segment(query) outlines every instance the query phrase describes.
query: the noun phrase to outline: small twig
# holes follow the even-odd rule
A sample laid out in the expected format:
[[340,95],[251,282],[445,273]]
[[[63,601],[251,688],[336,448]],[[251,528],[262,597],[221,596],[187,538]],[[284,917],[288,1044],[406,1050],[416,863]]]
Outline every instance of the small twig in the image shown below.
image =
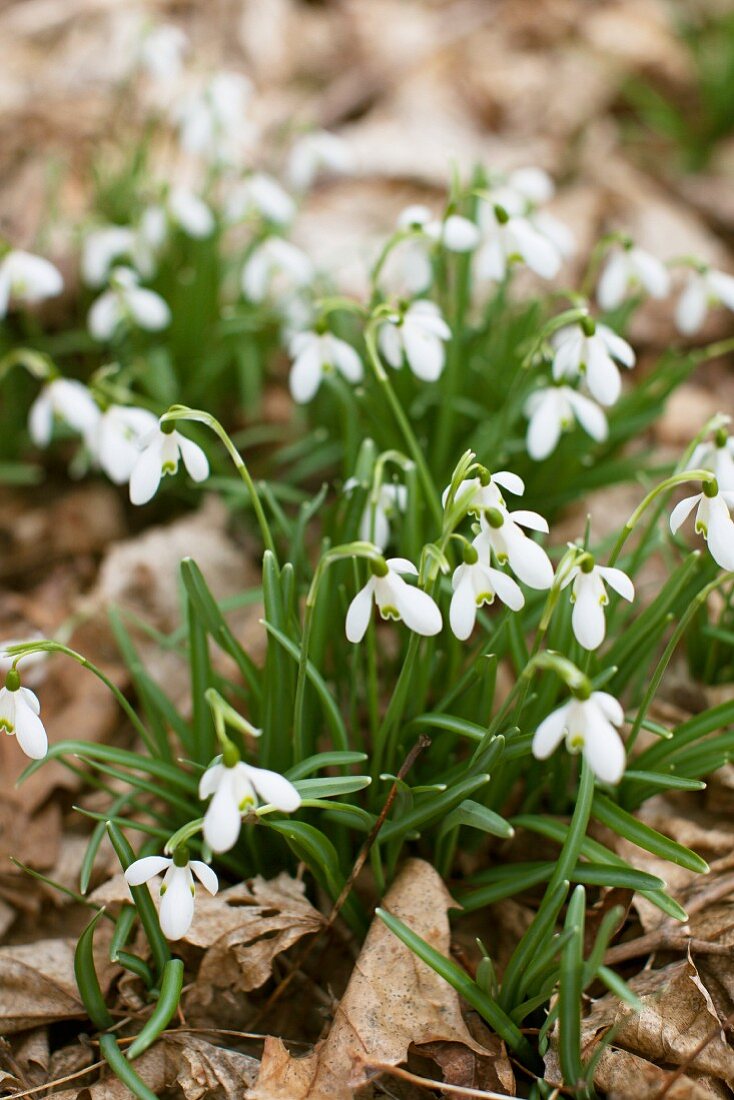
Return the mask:
[[399,783],[411,769],[419,755],[431,742],[427,735],[421,734],[403,762],[391,787],[385,802],[373,826],[360,849],[352,869],[325,922],[315,937],[311,939],[293,962],[289,971],[273,992],[263,1008],[258,1012],[253,1021],[253,1025],[264,1018],[281,997],[299,972],[317,944],[321,932],[328,931],[333,925],[365,863],[371,849],[384,823],[396,797]]
[[86,1075],[95,1070],[100,1068],[105,1065],[105,1061],[99,1061],[73,1073],[68,1075],[25,1090],[20,1092],[10,1094],[9,1100],[22,1100],[22,1098],[28,1097],[50,1089],[55,1089],[57,1085],[62,1085]]
[[685,952],[689,951],[693,954],[703,954],[731,957],[734,953],[732,946],[698,939],[685,934],[670,932],[662,928],[642,936],[634,940],[617,944],[606,952],[604,960],[605,965],[613,965],[635,958],[662,950],[680,951]]
[[662,1100],[676,1081],[680,1078],[698,1057],[709,1043],[718,1037],[724,1029],[728,1028],[734,1021],[734,1012],[732,1012],[708,1035],[695,1047],[693,1051],[676,1069],[669,1074],[661,1090],[654,1100]]
[[397,1066],[379,1062],[365,1061],[362,1066],[367,1070],[376,1071],[380,1074],[387,1073],[401,1079],[428,1089],[436,1089],[459,1096],[474,1098],[478,1100],[518,1100],[518,1098],[495,1092],[465,1086],[453,1085],[443,1081],[439,1081],[421,1077]]

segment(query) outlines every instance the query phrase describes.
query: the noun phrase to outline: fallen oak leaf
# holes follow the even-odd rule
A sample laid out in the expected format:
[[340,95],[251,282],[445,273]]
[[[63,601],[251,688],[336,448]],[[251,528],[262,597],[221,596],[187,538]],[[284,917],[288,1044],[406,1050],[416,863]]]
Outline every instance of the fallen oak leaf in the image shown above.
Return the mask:
[[[406,1060],[410,1046],[444,1041],[458,1043],[486,1058],[494,1054],[474,1040],[462,1016],[458,995],[451,987],[398,940],[378,918],[372,924],[342,1000],[338,1006],[328,1035],[305,1057],[293,1058],[279,1039],[267,1039],[256,1084],[246,1094],[248,1100],[351,1100],[354,1091],[370,1079],[368,1066],[373,1063],[396,1065]],[[440,952],[448,955],[450,938],[447,910],[455,905],[438,873],[426,862],[414,859],[407,862],[383,901],[385,906]]]

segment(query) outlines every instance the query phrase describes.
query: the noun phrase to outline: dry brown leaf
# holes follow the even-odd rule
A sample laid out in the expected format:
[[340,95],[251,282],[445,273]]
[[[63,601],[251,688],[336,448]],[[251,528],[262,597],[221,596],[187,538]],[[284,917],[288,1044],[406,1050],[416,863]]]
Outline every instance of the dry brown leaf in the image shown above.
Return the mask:
[[254,1084],[260,1063],[254,1058],[240,1052],[216,1046],[199,1037],[191,1035],[169,1036],[166,1041],[169,1065],[177,1084],[187,1100],[241,1100],[244,1087]]
[[[372,1060],[396,1065],[405,1060],[410,1046],[440,1041],[458,1043],[481,1056],[492,1057],[492,1051],[485,1050],[472,1036],[462,1016],[458,996],[450,986],[397,939],[378,918],[371,927],[327,1037],[306,1057],[293,1059],[279,1039],[267,1040],[257,1083],[247,1093],[248,1100],[350,1100],[354,1091],[368,1079],[364,1067]],[[439,875],[428,863],[414,859],[408,862],[385,897],[383,905],[435,948],[447,955],[449,950],[448,908],[454,904]]]
[[53,1021],[86,1016],[80,1000],[73,969],[74,943],[70,940],[41,940],[34,943],[0,948],[0,1032],[7,1035]]

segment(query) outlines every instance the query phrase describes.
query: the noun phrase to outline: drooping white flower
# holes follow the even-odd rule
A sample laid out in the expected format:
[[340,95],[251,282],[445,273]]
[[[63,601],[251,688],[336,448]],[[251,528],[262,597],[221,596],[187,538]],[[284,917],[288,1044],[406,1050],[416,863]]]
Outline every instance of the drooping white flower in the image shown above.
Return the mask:
[[211,209],[203,199],[190,189],[178,186],[172,188],[166,197],[166,207],[170,220],[185,234],[194,239],[205,239],[213,233],[215,226],[215,219]]
[[512,263],[522,262],[543,279],[553,278],[560,269],[562,258],[560,251],[547,235],[540,232],[526,216],[509,214],[504,207],[483,204],[480,210],[480,225],[484,241],[476,251],[475,268],[478,278],[499,282],[505,279]]
[[727,436],[725,431],[720,430],[712,440],[702,442],[693,450],[687,469],[707,469],[714,473],[720,489],[724,492],[734,492],[734,438]]
[[625,767],[625,748],[617,729],[624,722],[624,713],[618,701],[607,692],[592,692],[588,699],[574,698],[550,714],[538,727],[533,738],[532,751],[536,759],[545,760],[552,754],[564,738],[569,752],[573,754],[581,752],[598,778],[607,783],[616,784],[622,779]]
[[605,583],[626,600],[633,601],[635,593],[634,585],[628,576],[621,569],[595,565],[590,555],[586,555],[584,560],[572,568],[562,583],[563,588],[573,584],[571,600],[573,604],[572,621],[573,632],[581,645],[586,649],[592,651],[597,649],[604,641],[606,626],[603,608],[609,603]]
[[318,176],[324,173],[343,175],[350,173],[353,168],[353,157],[348,144],[341,138],[325,130],[317,130],[302,135],[293,144],[288,157],[286,173],[289,184],[297,191],[302,192],[310,188]]
[[383,356],[391,367],[398,369],[402,366],[404,357],[415,376],[424,382],[436,381],[442,373],[445,362],[444,343],[451,338],[451,332],[437,305],[429,300],[419,300],[410,304],[404,312],[396,312],[388,316],[378,330],[378,343]]
[[612,310],[620,306],[630,292],[641,289],[651,297],[658,299],[666,296],[670,289],[670,277],[668,269],[659,259],[643,249],[632,245],[613,250],[609,256],[602,271],[597,288],[597,299],[602,310]]
[[155,81],[168,83],[175,81],[182,71],[183,59],[189,44],[188,37],[180,27],[172,24],[163,24],[149,28],[144,35],[139,51],[139,63]]
[[100,417],[100,410],[89,389],[82,383],[76,380],[57,377],[45,383],[29,410],[28,429],[35,446],[44,447],[48,445],[52,438],[54,420],[57,419],[87,438],[93,433]]
[[363,379],[363,364],[358,354],[352,346],[330,333],[304,332],[293,336],[290,345],[290,353],[293,358],[289,381],[290,390],[294,400],[299,403],[306,403],[314,397],[320,386],[324,375],[337,370],[349,383],[358,384]]
[[226,217],[229,222],[236,223],[254,215],[280,226],[290,223],[295,215],[296,205],[294,201],[277,180],[263,172],[255,172],[237,183],[228,197],[226,207]]
[[[359,536],[361,540],[371,542],[381,550],[385,550],[390,538],[390,520],[398,512],[405,512],[408,501],[406,485],[384,482],[378,488],[377,496],[369,495],[360,521]],[[352,487],[347,483],[345,489]]]
[[[218,880],[214,871],[203,861],[183,859],[177,855],[173,858],[158,856],[147,856],[133,862],[124,873],[129,886],[139,886],[164,873],[160,889],[159,919],[162,932],[170,940],[178,940],[187,933],[193,920],[195,895],[194,875],[211,895],[216,895],[218,888]],[[178,857],[182,862],[175,862]]]
[[16,736],[19,746],[26,755],[32,759],[42,759],[46,755],[48,746],[47,735],[40,717],[40,703],[33,691],[21,685],[18,673],[13,668],[6,674],[5,685],[0,691],[0,732]]
[[131,471],[130,480],[130,499],[133,504],[140,505],[147,503],[155,494],[163,476],[176,474],[181,458],[189,475],[196,483],[207,479],[209,472],[209,466],[207,458],[202,448],[166,423],[155,428],[141,444],[142,448]]
[[520,611],[525,603],[522,591],[511,577],[490,565],[489,548],[488,542],[479,535],[472,544],[478,560],[472,562],[466,561],[457,567],[452,578],[453,595],[450,606],[450,626],[458,640],[467,640],[474,628],[478,608],[494,602],[495,595],[513,611]]
[[223,71],[215,74],[204,87],[194,91],[178,103],[174,114],[179,126],[180,141],[185,152],[203,157],[214,163],[236,160],[239,151],[238,147],[250,140],[253,130],[245,115],[245,110],[252,93],[252,86],[249,80],[240,73]]
[[139,277],[132,269],[123,267],[113,269],[110,288],[99,296],[91,306],[88,316],[88,325],[91,336],[100,341],[106,341],[111,339],[119,325],[126,323],[150,331],[159,331],[167,327],[171,319],[170,309],[164,299],[155,292],[139,285]]
[[276,772],[252,766],[240,761],[229,766],[224,763],[213,764],[202,776],[199,787],[199,796],[202,800],[212,797],[204,818],[203,835],[212,852],[226,852],[234,846],[239,835],[241,824],[241,815],[248,807],[257,805],[259,799],[286,813],[291,813],[298,809],[301,803],[300,794],[288,779]]
[[676,505],[670,517],[670,528],[674,535],[696,507],[695,529],[698,534],[702,534],[707,543],[709,551],[715,562],[723,569],[729,571],[734,570],[734,522],[729,512],[734,505],[734,492],[720,491],[717,484],[705,484],[702,492],[686,498]]
[[450,251],[461,253],[471,251],[479,244],[481,236],[478,226],[467,218],[454,214],[442,220],[433,216],[428,207],[416,204],[408,207],[398,216],[398,229],[413,229],[416,234],[398,243],[391,251],[382,269],[381,283],[393,293],[413,295],[422,293],[430,286],[433,276],[432,254],[439,245]]
[[242,272],[242,289],[244,294],[250,301],[258,303],[270,298],[277,300],[285,297],[306,286],[312,281],[314,274],[312,262],[303,251],[291,243],[279,237],[269,237],[254,249],[246,262]]
[[6,315],[11,301],[32,305],[60,294],[63,288],[63,278],[58,269],[49,261],[42,257],[20,250],[9,250],[0,259],[0,319]]
[[552,386],[532,392],[525,404],[524,411],[529,420],[526,444],[529,456],[538,462],[551,454],[558,444],[562,432],[570,429],[576,421],[597,442],[603,442],[609,433],[605,413],[595,402],[568,386]]
[[734,311],[734,276],[708,267],[698,271],[689,271],[685,287],[678,301],[675,312],[675,322],[680,332],[686,335],[694,334],[703,326],[709,307],[720,304]]
[[[510,471],[495,471],[490,476],[485,475],[486,481],[479,477],[464,479],[457,488],[454,499],[455,504],[464,503],[467,512],[480,516],[483,511],[490,508],[505,508],[506,504],[500,489],[504,489],[514,495],[523,496],[525,489],[524,481],[518,476]],[[442,493],[442,505],[446,507],[450,486]]]
[[583,379],[592,397],[602,405],[611,406],[618,400],[621,392],[621,378],[617,362],[631,369],[636,363],[635,353],[629,344],[606,325],[592,322],[590,318],[584,318],[584,322],[566,326],[554,334],[551,341],[555,350],[552,370],[555,381]]
[[576,250],[576,240],[573,233],[567,225],[555,216],[544,210],[539,210],[528,215],[528,219],[533,227],[543,236],[547,238],[557,251],[562,260],[572,256]]
[[401,574],[417,575],[418,571],[412,563],[406,559],[397,557],[385,560],[386,571],[382,576],[373,572],[367,584],[356,594],[349,606],[346,619],[346,635],[349,642],[358,643],[364,637],[371,618],[373,602],[376,604],[383,619],[402,620],[409,629],[422,636],[432,636],[440,632],[442,625],[441,612],[431,596],[419,588],[410,585],[402,579]]
[[112,404],[101,414],[93,432],[87,435],[88,447],[104,473],[117,485],[129,481],[134,466],[141,452],[143,442],[156,428],[158,421],[154,414],[143,408]]
[[85,237],[82,245],[81,272],[84,283],[92,287],[101,287],[107,282],[113,266],[123,258],[132,260],[136,251],[136,233],[130,226],[110,225],[90,231]]
[[474,543],[482,560],[489,563],[491,550],[500,564],[507,563],[518,579],[533,589],[544,590],[550,588],[553,582],[553,567],[543,547],[526,535],[522,527],[548,534],[549,528],[546,520],[535,511],[519,510],[509,513],[502,507],[494,507],[482,512],[480,519],[481,529]]

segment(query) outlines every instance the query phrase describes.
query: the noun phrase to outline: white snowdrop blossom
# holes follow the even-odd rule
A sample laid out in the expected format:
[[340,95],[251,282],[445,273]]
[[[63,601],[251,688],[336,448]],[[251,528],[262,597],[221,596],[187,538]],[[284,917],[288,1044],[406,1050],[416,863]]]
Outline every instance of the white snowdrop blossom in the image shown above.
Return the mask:
[[687,469],[707,469],[714,473],[720,489],[724,492],[734,492],[734,440],[723,429],[716,433],[714,439],[700,443],[694,450],[688,465]]
[[[405,513],[408,501],[407,486],[388,482],[379,485],[376,496],[369,495],[360,521],[359,536],[361,540],[371,542],[381,550],[385,550],[390,538],[390,520],[398,512]],[[353,480],[345,485],[345,490],[350,488],[357,483]]]
[[686,335],[692,335],[702,327],[710,307],[721,304],[734,312],[734,275],[706,267],[701,270],[689,272],[685,286],[679,298],[675,312],[675,323],[680,332]]
[[708,483],[703,486],[702,492],[686,498],[676,505],[670,517],[670,528],[674,535],[696,507],[695,524],[696,533],[703,535],[714,561],[723,569],[729,571],[734,570],[734,522],[729,512],[734,505],[734,491],[720,491],[717,483]]
[[203,832],[205,840],[213,852],[219,853],[229,851],[236,842],[240,832],[242,812],[257,805],[258,799],[285,813],[291,813],[298,809],[301,803],[300,794],[288,779],[276,772],[252,766],[238,760],[232,764],[217,763],[209,767],[200,779],[199,796],[202,800],[212,797],[204,818]]
[[90,231],[84,239],[82,248],[81,271],[83,281],[90,287],[101,287],[108,281],[113,265],[123,258],[133,261],[136,253],[137,239],[135,231],[130,227],[118,225],[109,225]]
[[536,461],[546,458],[554,451],[563,432],[572,428],[576,421],[596,442],[604,442],[608,433],[607,421],[603,410],[592,400],[568,386],[550,386],[533,392],[526,401],[524,411],[529,420],[526,444],[529,456]]
[[209,466],[207,458],[201,447],[171,427],[170,422],[156,427],[141,443],[141,449],[130,474],[130,501],[136,505],[145,504],[153,498],[164,475],[175,475],[181,458],[188,474],[196,483],[208,478]]
[[260,303],[269,298],[279,300],[308,285],[314,277],[313,263],[304,252],[291,243],[279,237],[270,237],[253,250],[245,264],[242,273],[242,289],[246,298],[253,302]]
[[553,582],[553,567],[545,550],[521,529],[526,528],[544,533],[549,531],[547,521],[535,511],[519,510],[509,513],[502,507],[493,507],[483,511],[480,518],[481,530],[474,543],[481,560],[489,563],[491,549],[500,565],[507,563],[518,579],[533,589],[544,590],[550,588]]
[[139,51],[139,63],[154,80],[164,83],[175,81],[182,72],[184,56],[189,44],[188,37],[180,27],[172,24],[162,24],[150,28],[144,35]]
[[304,332],[293,336],[290,345],[290,353],[293,359],[289,380],[291,394],[296,403],[307,403],[315,396],[325,375],[336,371],[352,384],[358,384],[363,379],[363,364],[358,354],[352,346],[330,333]]
[[597,289],[597,300],[602,310],[612,310],[620,306],[630,292],[642,290],[651,297],[657,299],[664,298],[670,291],[670,277],[668,269],[659,259],[643,249],[632,245],[613,250],[606,261],[600,277]]
[[[518,476],[510,471],[496,471],[490,475],[485,473],[484,479],[479,477],[466,479],[458,485],[454,498],[455,505],[463,503],[467,512],[480,516],[484,510],[491,508],[507,508],[500,489],[504,489],[514,495],[523,496],[525,489],[524,481]],[[446,508],[450,486],[442,493],[442,506]]]
[[93,431],[87,437],[87,444],[91,453],[105,474],[116,484],[123,484],[129,481],[132,471],[141,452],[143,442],[156,428],[158,421],[154,414],[142,408],[112,404],[100,416]]
[[384,572],[380,571],[381,567],[375,564],[371,566],[372,574],[368,582],[355,596],[349,606],[346,619],[346,637],[350,642],[359,643],[366,633],[371,618],[373,601],[376,605],[383,619],[402,620],[409,629],[422,636],[432,636],[438,634],[442,628],[441,612],[431,596],[420,588],[409,585],[400,574],[417,575],[419,570],[407,559],[395,557],[384,561]]
[[60,294],[63,288],[63,278],[58,269],[49,261],[44,258],[22,250],[9,250],[0,259],[0,320],[7,314],[11,301],[32,305]]
[[554,334],[551,341],[555,351],[552,368],[553,378],[557,381],[583,379],[592,397],[603,406],[611,406],[618,400],[621,393],[621,378],[617,362],[628,368],[634,367],[636,360],[635,353],[629,344],[606,325],[584,318],[581,323],[564,327]]
[[626,600],[633,601],[635,593],[634,585],[628,576],[619,568],[599,566],[595,564],[591,555],[586,554],[579,564],[574,566],[562,583],[563,588],[573,584],[571,599],[573,604],[572,627],[578,642],[587,650],[594,651],[603,643],[606,629],[604,610],[609,601],[605,585],[609,586]]
[[121,324],[128,324],[150,331],[159,331],[167,327],[171,320],[170,309],[164,299],[155,292],[139,285],[139,277],[131,268],[114,268],[111,277],[111,286],[97,298],[91,307],[88,316],[88,325],[91,336],[100,341],[109,341]]
[[508,213],[503,206],[483,204],[480,210],[480,227],[482,231],[483,241],[476,253],[475,268],[478,278],[500,282],[505,279],[512,264],[520,262],[524,263],[536,274],[543,278],[553,278],[560,270],[562,258],[560,251],[547,235],[540,232],[527,217]]
[[194,192],[184,187],[173,187],[168,194],[166,200],[166,207],[170,220],[186,235],[193,239],[205,239],[213,233],[215,226],[215,217],[210,208],[204,200]]
[[498,205],[512,215],[528,214],[541,204],[549,201],[555,193],[555,185],[550,175],[544,170],[538,167],[528,166],[514,170],[492,182],[486,193],[489,201],[494,205]]
[[406,230],[412,229],[417,233],[398,243],[389,254],[382,270],[381,281],[392,293],[413,295],[423,293],[430,285],[433,278],[432,254],[439,245],[450,251],[461,253],[471,251],[478,246],[481,236],[478,226],[467,218],[453,213],[444,220],[435,217],[427,206],[413,205],[408,207],[398,216],[398,229]]
[[495,595],[513,611],[520,611],[525,603],[524,595],[514,579],[490,565],[489,544],[480,534],[471,545],[476,559],[470,560],[472,556],[467,548],[468,557],[455,571],[452,578],[453,595],[450,606],[450,626],[458,640],[467,640],[474,629],[477,611],[482,605],[494,603]]
[[19,673],[12,668],[6,675],[5,685],[0,691],[0,732],[16,736],[19,746],[26,755],[32,759],[42,759],[46,755],[48,746],[47,735],[40,717],[40,703],[33,691],[21,685]]
[[292,222],[296,212],[296,203],[275,178],[263,172],[255,172],[237,183],[228,196],[225,212],[227,220],[233,224],[249,217],[258,216],[276,225],[282,226]]
[[437,305],[429,300],[419,300],[410,304],[406,310],[389,315],[378,331],[378,343],[383,356],[391,367],[398,369],[402,366],[404,359],[415,376],[424,382],[433,382],[439,378],[445,365],[445,352],[444,343],[451,339],[451,332]]
[[318,130],[304,134],[295,141],[289,153],[286,170],[288,182],[297,192],[303,192],[309,189],[320,174],[345,175],[353,170],[353,157],[348,144],[341,138],[327,131]]
[[214,75],[204,87],[185,97],[177,106],[175,114],[179,127],[181,145],[185,152],[203,157],[211,162],[227,162],[237,159],[240,145],[244,144],[252,137],[252,127],[245,116],[245,110],[252,93],[252,85],[246,77],[239,73],[223,71]]
[[532,212],[527,216],[530,223],[542,236],[546,237],[555,248],[562,260],[573,256],[576,250],[576,240],[573,233],[565,223],[547,211],[541,210]]
[[132,862],[125,872],[125,878],[130,886],[140,886],[159,875],[164,875],[160,888],[159,920],[162,932],[170,940],[178,940],[187,933],[193,920],[195,896],[194,875],[211,895],[216,895],[218,888],[218,880],[214,871],[205,862],[188,859],[188,853],[182,854],[177,851],[172,858],[161,856],[147,856]]
[[609,693],[597,691],[585,699],[574,698],[553,712],[541,722],[534,735],[532,746],[533,755],[538,759],[545,760],[552,754],[564,738],[569,752],[573,754],[581,752],[596,776],[605,783],[616,784],[622,779],[625,767],[625,749],[617,728],[624,722],[624,713],[618,701]]
[[35,446],[44,447],[50,443],[55,419],[67,425],[87,439],[94,432],[100,416],[100,410],[89,389],[82,383],[76,380],[57,377],[45,383],[29,410],[28,429]]

